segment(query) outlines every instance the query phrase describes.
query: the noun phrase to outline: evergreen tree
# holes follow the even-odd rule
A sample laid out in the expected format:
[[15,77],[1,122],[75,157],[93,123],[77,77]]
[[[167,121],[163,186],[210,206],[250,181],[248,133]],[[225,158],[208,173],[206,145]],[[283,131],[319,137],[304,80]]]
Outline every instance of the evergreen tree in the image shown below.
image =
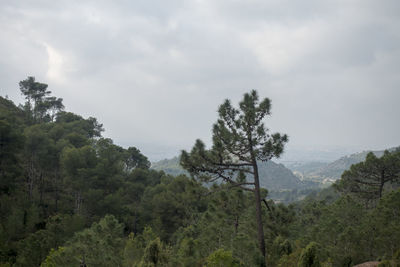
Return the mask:
[[26,112],[31,115],[31,120],[32,118],[34,124],[45,120],[48,121],[53,121],[56,114],[64,109],[64,105],[62,104],[63,98],[49,97],[52,92],[47,90],[48,86],[47,84],[36,82],[34,77],[29,77],[19,83],[21,92],[25,97],[27,101],[25,104],[24,108]]
[[[283,151],[284,145],[288,140],[287,135],[282,135],[278,133],[269,134],[263,122],[264,117],[270,114],[271,105],[270,100],[266,98],[260,102],[257,91],[253,90],[249,93],[245,93],[243,100],[239,104],[239,110],[233,107],[228,99],[218,108],[219,118],[213,129],[213,145],[210,150],[206,150],[203,141],[197,140],[191,152],[182,151],[181,158],[181,165],[192,174],[208,182],[216,181],[218,178],[234,187],[240,187],[244,190],[251,191],[255,194],[256,217],[258,232],[258,241],[260,251],[264,258],[266,254],[262,218],[260,186],[258,167],[256,160],[267,161],[275,157],[279,157]],[[253,181],[247,182],[243,177],[243,173],[253,177]]]
[[340,192],[349,193],[365,201],[366,203],[373,202],[382,198],[385,187],[386,186],[391,183],[398,183],[400,180],[400,152],[396,152],[390,153],[389,151],[385,151],[383,156],[379,158],[375,156],[372,152],[369,153],[364,161],[360,163],[352,165],[350,169],[344,172],[340,181],[337,183],[336,187]]
[[53,249],[44,261],[41,266],[49,267],[58,266],[82,266],[82,264],[86,264],[88,266],[121,266],[124,245],[123,234],[123,225],[118,222],[113,215],[107,215],[97,223],[93,223],[91,227],[75,234],[64,246],[60,247],[56,250]]
[[319,246],[317,243],[313,242],[311,242],[303,251],[300,257],[300,261],[298,265],[298,267],[320,267],[321,265],[318,256]]

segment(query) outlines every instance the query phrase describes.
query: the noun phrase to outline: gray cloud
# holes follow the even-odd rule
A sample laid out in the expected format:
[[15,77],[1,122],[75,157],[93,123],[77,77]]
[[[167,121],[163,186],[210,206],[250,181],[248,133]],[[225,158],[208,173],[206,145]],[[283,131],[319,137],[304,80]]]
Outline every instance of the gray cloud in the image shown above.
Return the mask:
[[29,75],[36,76],[37,80],[48,83],[54,94],[63,98],[68,110],[87,116],[96,116],[105,126],[107,135],[123,146],[136,146],[153,159],[176,154],[179,149],[189,149],[197,137],[209,141],[218,106],[226,97],[236,103],[246,91],[254,88],[259,90],[260,96],[272,98],[273,116],[266,121],[273,131],[287,132],[292,137],[288,148],[351,147],[355,149],[375,149],[399,145],[397,119],[400,109],[397,103],[400,96],[398,71],[400,60],[400,3],[396,1],[288,1],[212,1],[208,0],[186,1],[80,1],[43,1],[9,1],[0,5],[0,26],[3,32],[0,36],[0,83],[1,95],[7,95],[18,103],[22,101],[18,91],[18,82]]

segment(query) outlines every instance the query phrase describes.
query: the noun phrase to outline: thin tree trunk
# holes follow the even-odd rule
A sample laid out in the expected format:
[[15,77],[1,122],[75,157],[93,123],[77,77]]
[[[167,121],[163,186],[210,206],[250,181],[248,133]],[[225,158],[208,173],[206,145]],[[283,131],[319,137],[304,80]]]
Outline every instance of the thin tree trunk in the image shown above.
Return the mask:
[[55,213],[59,212],[58,211],[58,170],[56,169],[54,174],[54,178],[55,194]]
[[239,215],[236,214],[235,219],[234,226],[235,232],[235,236],[236,236],[238,232],[239,220]]
[[384,170],[382,170],[381,173],[381,179],[379,189],[379,200],[381,199],[384,185],[384,183],[385,179],[384,181],[385,175]]
[[34,182],[34,178],[35,172],[34,174],[33,159],[33,155],[32,158],[31,158],[29,163],[28,180],[28,191],[29,201],[32,202],[33,192]]
[[81,191],[79,190],[80,191],[76,192],[76,197],[75,208],[75,212],[76,214],[80,214],[81,208],[82,199],[81,195]]
[[253,168],[254,182],[255,189],[254,191],[255,195],[256,207],[256,216],[258,232],[258,238],[259,248],[261,253],[263,257],[263,266],[266,266],[266,253],[264,235],[262,219],[262,213],[260,189],[259,177],[257,161],[253,150],[253,146],[251,132],[248,133],[249,150],[251,157],[251,163]]
[[258,230],[258,236],[259,248],[264,260],[264,266],[266,266],[266,253],[264,235],[262,220],[261,201],[259,180],[258,169],[257,163],[254,160],[253,164],[254,174],[255,189],[256,209],[257,224]]
[[42,206],[43,202],[43,198],[44,184],[43,174],[44,173],[40,172],[40,183],[39,187],[40,191],[39,206]]

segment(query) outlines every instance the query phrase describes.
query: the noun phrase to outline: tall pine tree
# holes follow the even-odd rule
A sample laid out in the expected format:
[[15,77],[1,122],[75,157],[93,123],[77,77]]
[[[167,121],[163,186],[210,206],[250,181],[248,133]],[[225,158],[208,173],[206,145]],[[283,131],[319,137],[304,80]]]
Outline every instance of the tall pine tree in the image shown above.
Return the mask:
[[[257,161],[267,161],[282,154],[284,146],[288,139],[287,135],[282,135],[279,133],[270,134],[268,129],[264,126],[263,119],[270,114],[271,102],[267,97],[260,102],[257,91],[253,90],[249,93],[245,93],[243,100],[239,104],[239,109],[234,108],[228,99],[218,108],[219,118],[213,127],[213,145],[211,149],[207,150],[204,144],[201,140],[197,140],[191,152],[182,151],[181,158],[181,165],[193,175],[208,183],[219,179],[227,183],[232,187],[239,187],[245,190],[254,192],[255,197],[256,217],[258,232],[258,242],[260,251],[263,257],[264,265],[266,253],[262,220],[261,199],[258,166]],[[253,177],[252,181],[246,181],[246,177]]]

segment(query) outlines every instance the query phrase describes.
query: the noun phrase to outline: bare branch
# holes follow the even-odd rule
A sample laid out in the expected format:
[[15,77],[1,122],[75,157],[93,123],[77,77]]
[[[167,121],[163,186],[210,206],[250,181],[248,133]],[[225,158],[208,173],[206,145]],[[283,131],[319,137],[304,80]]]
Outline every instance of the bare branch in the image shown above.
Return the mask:
[[272,213],[272,211],[267,202],[264,198],[263,200],[262,200],[269,211],[270,212]]
[[254,190],[250,188],[244,187],[243,186],[243,185],[254,184],[252,183],[242,183],[238,184],[232,184],[229,186],[224,187],[220,187],[216,190],[215,190],[208,192],[202,196],[206,196],[219,192],[231,189],[232,188],[238,187],[243,190],[247,191],[254,192]]

